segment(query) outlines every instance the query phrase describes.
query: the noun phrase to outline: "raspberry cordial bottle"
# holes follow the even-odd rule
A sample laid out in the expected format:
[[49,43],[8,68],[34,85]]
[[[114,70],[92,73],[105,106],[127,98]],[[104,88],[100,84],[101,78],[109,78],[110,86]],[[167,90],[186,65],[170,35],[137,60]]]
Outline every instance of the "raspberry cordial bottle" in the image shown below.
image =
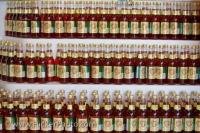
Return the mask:
[[50,82],[55,81],[56,72],[55,68],[56,70],[55,65],[55,61],[53,57],[52,49],[52,45],[51,44],[47,44],[47,49],[45,58],[46,60],[46,65],[47,69],[46,70],[47,76],[46,80],[47,78],[47,82]]

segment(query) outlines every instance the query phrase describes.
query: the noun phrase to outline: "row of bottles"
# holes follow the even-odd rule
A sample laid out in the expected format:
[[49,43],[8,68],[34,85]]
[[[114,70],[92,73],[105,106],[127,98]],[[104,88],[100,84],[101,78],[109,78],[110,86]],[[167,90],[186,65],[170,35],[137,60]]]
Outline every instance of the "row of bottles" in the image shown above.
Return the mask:
[[114,91],[112,96],[109,91],[104,91],[102,97],[102,101],[100,100],[100,96],[97,90],[95,90],[90,94],[91,98],[89,102],[86,90],[82,90],[79,95],[79,100],[77,97],[76,91],[72,90],[66,95],[64,91],[62,90],[57,93],[55,93],[51,90],[45,93],[41,90],[33,92],[30,90],[24,91],[16,90],[12,92],[1,89],[0,113],[1,123],[0,130],[10,132],[18,131],[20,133],[28,131],[34,132],[34,133],[38,131],[48,133],[52,131],[58,133],[66,132],[75,133],[88,133],[107,132],[111,133],[140,132],[159,132],[167,133],[171,132],[175,133],[177,132],[181,133],[186,132],[200,132],[200,94],[196,92],[189,94],[185,92],[175,93],[177,92],[172,92],[166,93],[161,91],[157,93],[151,91],[146,94],[138,90],[134,95],[131,91],[127,91],[124,96],[119,90]]
[[43,45],[45,44],[37,44],[36,47],[32,44],[26,44],[26,50],[23,44],[17,44],[13,42],[3,41],[1,43],[0,58],[1,70],[0,74],[2,80],[7,81],[20,83],[25,82],[33,83],[36,82],[42,83],[56,81],[63,83],[103,83],[107,84],[111,83],[118,84],[131,84],[135,83],[140,84],[200,84],[200,50],[199,45],[144,45],[126,44],[122,45],[86,44],[58,44],[57,50],[55,59],[53,55],[51,44]]
[[109,1],[92,1],[56,0],[18,0],[14,1],[8,1],[7,11],[5,19],[5,32],[7,36],[38,38],[38,37],[45,38],[124,38],[157,39],[191,39],[198,40],[200,37],[200,10],[199,8],[200,2],[183,2],[147,1],[117,1],[113,0]]

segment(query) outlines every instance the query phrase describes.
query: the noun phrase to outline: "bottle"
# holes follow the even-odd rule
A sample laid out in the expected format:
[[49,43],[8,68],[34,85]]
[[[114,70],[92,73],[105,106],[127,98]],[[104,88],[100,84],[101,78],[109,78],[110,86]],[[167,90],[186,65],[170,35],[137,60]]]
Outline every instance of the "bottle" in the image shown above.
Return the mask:
[[115,48],[115,52],[114,57],[112,61],[113,73],[113,77],[112,82],[115,84],[121,84],[123,79],[124,72],[123,69],[123,63],[122,56],[121,47],[122,49],[123,45],[116,45]]
[[7,42],[6,42],[4,46],[2,54],[3,56],[1,60],[2,67],[2,71],[1,69],[2,73],[1,71],[2,75],[1,79],[4,81],[8,80],[7,79],[7,74],[8,76],[7,70],[7,66],[6,62],[8,57],[8,48],[9,46]]
[[103,57],[102,62],[102,81],[104,84],[108,84],[111,83],[112,77],[112,65],[111,56],[111,52],[110,54],[111,48],[113,46],[109,45],[106,45],[105,48]]
[[57,72],[59,76],[59,82],[62,83],[68,83],[69,81],[69,66],[70,60],[69,62],[67,55],[68,57],[67,52],[68,50],[66,45],[64,45],[64,48],[62,52],[61,53],[61,59],[59,63],[59,65],[58,72]]
[[183,130],[183,117],[182,119],[183,114],[183,110],[181,108],[181,103],[180,96],[178,95],[175,96],[175,102],[174,100],[175,103],[173,109],[173,121],[172,119],[173,123],[172,121],[173,125],[172,124],[173,127],[173,132],[182,132]]
[[85,100],[86,96],[84,94],[80,94],[80,99],[76,116],[76,121],[77,125],[76,130],[78,132],[84,132],[84,133],[88,132],[88,125],[89,127],[88,118],[88,114],[86,106],[86,102]]
[[39,9],[39,2],[40,1],[36,0],[31,2],[31,8],[32,6],[31,11],[32,14],[30,16],[31,20],[30,18],[30,26],[31,24],[30,31],[30,37],[33,38],[38,38],[40,37],[40,33],[41,29],[40,30],[41,26],[41,23]]
[[8,101],[9,99],[7,106],[7,107],[4,113],[4,119],[5,131],[8,133],[12,133],[16,131],[16,118],[14,110],[14,106],[12,100],[12,96],[10,93],[8,97],[9,98]]
[[160,125],[160,118],[159,120],[160,114],[159,106],[158,103],[159,105],[158,101],[159,102],[157,97],[158,96],[154,94],[153,96],[152,103],[151,107],[150,108],[149,114],[150,118],[149,123],[150,123],[149,127],[150,125],[149,130],[151,132],[160,132],[160,128],[159,123]]
[[15,74],[14,74],[15,76],[15,82],[19,83],[23,83],[25,80],[25,64],[23,50],[23,44],[17,44],[17,51],[16,55],[17,55],[14,61],[14,68],[15,72],[14,70]]
[[187,46],[183,46],[185,45],[181,46],[181,51],[179,55],[180,56],[179,59],[180,75],[179,80],[179,84],[187,84],[188,82],[188,73],[187,75],[188,69],[188,64],[189,58],[188,60],[189,56],[188,53],[189,55],[189,47]]
[[8,56],[6,63],[7,65],[7,73],[6,71],[7,75],[7,81],[12,82],[14,82],[15,77],[14,72],[15,71],[14,68],[14,59],[15,61],[14,56],[14,51],[13,53],[14,49],[14,44],[11,43],[9,47]]
[[[0,132],[3,132],[4,128],[3,124],[4,126],[4,110],[2,106],[2,103],[0,103],[0,121],[1,119],[0,124]],[[1,100],[2,102],[2,97]]]
[[134,46],[132,45],[127,45],[125,46],[126,50],[125,56],[123,64],[124,70],[124,77],[123,82],[127,84],[129,84],[133,83],[133,81],[135,77],[135,63],[133,59],[133,52],[132,54]]
[[64,37],[64,27],[63,14],[63,10],[62,8],[63,2],[59,0],[60,1],[55,1],[55,9],[54,9],[55,11],[53,15],[54,15],[55,25],[55,36],[53,37],[57,38],[61,38]]
[[139,104],[139,110],[138,108],[137,113],[138,125],[137,132],[147,132],[148,130],[148,113],[146,100],[144,94],[141,95],[141,100]]
[[82,51],[80,61],[80,82],[83,83],[89,83],[90,81],[90,77],[91,67],[90,63],[91,63],[89,59],[88,50],[88,45],[84,44],[82,46]]
[[91,106],[91,111],[89,113],[91,114],[89,115],[90,121],[90,132],[93,133],[101,132],[102,128],[101,115],[101,113],[99,101],[99,97],[98,92],[94,94],[94,98],[92,103]]
[[91,82],[96,84],[101,83],[102,77],[102,71],[101,64],[102,64],[100,56],[100,46],[95,45],[94,48],[95,46],[95,50],[93,56],[93,60],[91,62]]
[[199,61],[198,56],[197,54],[199,49],[197,46],[194,45],[190,47],[191,51],[191,52],[189,56],[188,67],[188,75],[187,73],[188,77],[188,83],[191,84],[197,84],[198,77],[198,73],[200,73],[200,70],[197,69],[199,69],[198,64],[198,59]]
[[161,126],[162,127],[161,130],[162,133],[168,133],[172,131],[172,126],[171,128],[172,122],[172,112],[169,101],[169,97],[168,95],[164,95],[163,104],[162,104],[160,112]]
[[192,107],[192,103],[190,95],[189,94],[185,96],[187,97],[185,98],[186,102],[185,102],[183,115],[184,119],[184,121],[183,119],[184,123],[183,127],[184,127],[183,131],[186,132],[193,132],[194,130],[194,111]]
[[196,105],[197,103],[195,110],[194,116],[195,118],[194,123],[195,121],[194,130],[196,132],[200,132],[200,125],[199,127],[200,121],[200,94],[199,96],[198,94],[197,99]]
[[51,105],[50,101],[49,100],[49,95],[45,95],[45,100],[42,106],[41,113],[40,111],[41,126],[41,131],[39,132],[44,133],[50,133],[52,130],[52,110],[50,105]]
[[26,105],[24,99],[24,94],[21,94],[20,99],[19,108],[16,113],[17,123],[18,124],[17,127],[17,131],[21,133],[26,133],[28,131],[29,127],[28,122],[29,124],[28,119],[28,114]]
[[46,45],[42,44],[40,46],[40,51],[39,56],[40,54],[38,61],[36,62],[37,64],[37,69],[36,67],[37,73],[37,82],[41,83],[45,83],[47,78],[47,60],[45,58],[45,46]]
[[137,126],[136,112],[135,107],[135,100],[133,95],[130,95],[129,103],[127,112],[126,113],[126,132],[136,132]]
[[59,64],[61,61],[61,54],[64,48],[64,45],[59,43],[57,46],[56,56],[55,61],[55,81],[59,81],[59,76],[60,76],[58,72],[59,70]]
[[45,53],[45,58],[47,65],[46,63],[47,69],[46,73],[47,71],[47,78],[46,78],[48,83],[49,82],[55,81],[56,72],[55,67],[55,61],[53,57],[52,48],[52,44],[48,43],[47,46],[46,55]]
[[139,48],[138,55],[138,56],[136,60],[136,80],[135,80],[137,84],[141,84],[145,83],[146,77],[146,60],[142,52],[143,48],[144,50],[144,45],[140,46],[138,44],[138,50]]
[[60,133],[64,131],[63,115],[63,111],[62,106],[63,108],[61,101],[61,96],[58,94],[57,93],[54,105],[54,108],[52,112],[53,126],[53,132],[56,133]]
[[117,97],[116,105],[115,109],[113,113],[114,117],[114,132],[117,133],[121,133],[125,131],[125,121],[124,117],[125,113],[124,112],[124,108],[122,102],[122,96],[119,94]]
[[36,64],[35,57],[34,48],[33,44],[30,44],[30,48],[27,54],[28,54],[28,56],[25,61],[26,67],[26,80],[28,83],[32,83],[36,82],[36,73],[37,75]]
[[191,12],[192,16],[191,14],[192,18],[191,17],[192,20],[192,39],[197,40],[198,36],[199,38],[200,32],[199,30],[198,30],[200,26],[198,22],[198,18],[199,14],[198,10],[199,2],[192,2],[194,3],[190,3],[192,4],[192,8],[189,8],[192,10],[190,10],[192,13]]
[[15,3],[17,4],[16,5],[15,12],[12,19],[13,20],[12,23],[13,21],[12,26],[13,24],[12,36],[17,37],[18,37],[21,31],[22,26],[21,23],[20,18],[21,20],[22,14],[23,8],[22,10],[23,6],[23,2],[25,1],[21,2],[23,1],[19,1]]
[[30,110],[28,114],[29,124],[29,131],[32,133],[39,133],[40,131],[40,124],[41,126],[40,119],[40,110],[38,105],[37,96],[36,94],[33,94],[33,97]]
[[114,122],[113,118],[114,116],[110,99],[110,96],[108,92],[107,96],[106,94],[104,100],[104,105],[102,111],[102,131],[105,132],[113,132],[114,127],[113,122]]
[[11,36],[12,28],[12,16],[14,9],[13,10],[14,7],[13,6],[14,2],[8,1],[7,4],[6,14],[5,19],[5,25],[4,23],[5,27],[5,35],[7,36]]

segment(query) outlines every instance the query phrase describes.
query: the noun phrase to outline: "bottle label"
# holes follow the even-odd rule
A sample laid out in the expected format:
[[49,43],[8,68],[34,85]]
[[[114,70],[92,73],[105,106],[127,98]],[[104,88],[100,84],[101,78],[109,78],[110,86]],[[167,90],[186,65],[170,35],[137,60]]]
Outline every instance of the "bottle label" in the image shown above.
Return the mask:
[[130,30],[131,34],[139,34],[139,22],[131,22],[131,32]]
[[192,132],[194,128],[194,119],[192,118],[185,118],[184,121],[184,131],[187,131]]
[[96,21],[90,21],[89,32],[90,33],[98,33],[98,22]]
[[86,21],[77,21],[77,33],[87,33],[87,28]]
[[170,34],[175,35],[179,34],[179,29],[178,22],[171,22],[170,25]]
[[3,117],[0,117],[0,130],[4,129],[3,128]]
[[25,76],[25,70],[24,65],[16,65],[14,66],[15,72],[14,71],[15,75],[14,73],[15,77],[20,78],[26,77]]
[[5,130],[15,130],[16,122],[16,118],[14,117],[5,117]]
[[55,118],[54,116],[53,121],[53,131],[63,131],[64,130],[63,119],[64,118]]
[[3,63],[2,64],[2,75],[7,76],[7,64]]
[[60,78],[69,78],[69,66],[67,66],[59,65],[59,67],[58,74]]
[[183,23],[183,35],[189,35],[192,33],[191,29],[192,31],[192,27],[191,23]]
[[123,67],[119,66],[114,66],[113,69],[113,79],[123,79]]
[[100,66],[91,66],[91,78],[93,78],[97,79],[102,77],[102,71]]
[[7,20],[6,22],[5,20],[6,31],[12,31],[12,20]]
[[143,132],[147,132],[148,128],[148,118],[139,118],[138,123],[139,129],[138,130]]
[[103,118],[103,131],[108,132],[114,131],[113,130],[113,119],[111,118]]
[[110,21],[110,32],[111,34],[115,34],[119,33],[119,26],[118,21]]
[[156,75],[155,77],[156,72],[155,74],[156,70],[155,72],[155,67],[148,67],[147,71],[148,79],[155,79]]
[[15,77],[14,70],[15,72],[14,65],[13,64],[9,64],[7,67],[8,71],[7,69],[8,75],[10,77]]
[[146,77],[146,67],[144,66],[137,66],[136,69],[136,78],[141,79],[145,79]]
[[64,26],[63,21],[55,21],[55,33],[64,33]]
[[73,131],[73,126],[75,125],[73,125],[74,123],[74,119],[72,118],[65,118],[65,131]]
[[42,116],[41,121],[41,131],[51,131],[52,129],[52,119],[50,118],[43,118]]
[[187,79],[188,78],[187,75],[188,71],[188,67],[180,67],[180,79]]
[[159,118],[150,118],[150,131],[154,132],[158,132],[159,130]]
[[48,64],[47,67],[47,76],[50,77],[54,77],[55,75],[55,66],[51,64]]
[[44,65],[37,65],[37,77],[40,78],[45,78],[46,76],[46,66]]
[[169,34],[169,22],[161,22],[161,34],[165,34],[163,35]]
[[36,78],[36,67],[35,66],[27,65],[27,78]]
[[81,65],[80,68],[80,78],[84,78],[82,79],[86,78],[90,78],[90,66],[85,66]]
[[80,132],[87,132],[88,130],[88,122],[87,118],[83,119],[85,118],[81,119],[77,119],[77,125],[78,123],[77,127],[77,131]]
[[129,32],[129,25],[128,21],[120,21],[120,33],[123,34],[128,34]]
[[135,72],[134,74],[135,70],[134,68],[136,67],[130,66],[124,66],[124,78],[126,79],[130,79],[134,78],[134,77]]
[[111,79],[112,77],[112,66],[103,66],[103,78],[106,79]]
[[140,32],[142,34],[149,34],[149,22],[141,22],[140,25],[141,23]]
[[168,79],[176,79],[176,67],[168,67]]
[[23,21],[17,20],[15,22],[15,27],[14,25],[15,32],[17,32],[21,33],[23,31],[22,22]]
[[21,132],[22,131],[28,130],[29,125],[28,122],[28,117],[18,117],[18,128]]
[[75,21],[67,21],[63,22],[65,23],[65,32],[68,33],[75,33],[76,31],[76,26]]
[[173,122],[174,128],[173,127],[174,130],[173,131],[177,132],[181,132],[183,129],[183,122],[182,118],[174,118]]
[[192,23],[192,35],[200,35],[200,23]]
[[101,130],[101,123],[100,118],[93,118],[93,116],[90,120],[91,124],[90,122],[90,127],[91,131],[95,131],[96,132]]
[[104,34],[108,33],[109,29],[108,26],[108,22],[106,21],[99,21],[99,33]]
[[171,118],[162,118],[161,123],[162,131],[167,132],[171,131]]
[[200,129],[200,118],[195,118],[195,131],[197,132],[198,131],[199,133]]
[[53,23],[50,21],[41,21],[41,28],[42,26],[41,30],[42,28],[42,33],[53,33],[54,29],[53,28]]
[[135,118],[130,118],[125,121],[127,121],[126,124],[127,122],[126,129],[128,132],[132,132],[136,131],[137,127],[137,119]]
[[30,22],[28,21],[21,21],[21,32],[24,33],[30,33],[31,25],[30,27]]
[[197,69],[196,67],[189,67],[188,70],[188,79],[192,80],[196,80],[198,76]]
[[12,23],[12,30],[13,32],[17,32],[17,28],[16,30],[17,25],[17,21],[13,20]]
[[79,78],[80,76],[79,70],[79,66],[71,65],[70,68],[70,78]]
[[124,119],[122,118],[115,118],[114,121],[114,131],[124,131]]
[[152,25],[152,34],[156,34],[156,35],[160,34],[160,22],[153,22]]
[[165,67],[156,67],[156,73],[155,71],[156,75],[156,79],[166,79],[166,74],[167,76],[166,71],[167,73],[167,68]]
[[40,33],[40,21],[31,21],[31,33]]

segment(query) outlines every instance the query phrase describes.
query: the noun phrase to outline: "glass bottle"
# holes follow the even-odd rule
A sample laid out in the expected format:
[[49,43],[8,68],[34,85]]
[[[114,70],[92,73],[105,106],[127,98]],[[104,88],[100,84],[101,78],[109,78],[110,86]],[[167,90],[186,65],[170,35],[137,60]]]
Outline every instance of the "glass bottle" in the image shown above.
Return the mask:
[[11,36],[12,28],[12,15],[14,10],[13,7],[14,9],[13,4],[15,3],[11,1],[7,1],[7,6],[5,18],[5,35],[7,36]]
[[46,70],[47,76],[47,82],[50,82],[55,81],[56,72],[55,67],[55,61],[53,57],[52,48],[52,44],[48,43],[47,45],[47,49],[45,55],[46,53],[45,60],[46,58],[47,72]]
[[1,69],[2,73],[1,71],[2,75],[1,79],[4,81],[8,80],[7,79],[7,66],[6,62],[8,57],[8,53],[9,51],[8,50],[9,46],[7,42],[6,42],[4,46],[2,54],[3,56],[1,60],[2,67],[2,71]]
[[42,106],[41,113],[40,111],[41,126],[41,131],[39,132],[44,133],[50,133],[52,130],[52,110],[50,105],[51,105],[50,101],[49,100],[49,95],[45,95],[45,99],[43,100],[45,100]]
[[173,132],[182,132],[183,130],[183,117],[182,119],[183,114],[183,110],[181,108],[181,103],[180,96],[178,95],[176,95],[175,98],[174,104],[175,102],[173,109],[173,121],[172,119],[173,123],[172,121],[173,125],[172,124],[173,127]]
[[80,95],[80,99],[78,107],[79,108],[76,113],[77,113],[76,116],[76,123],[78,124],[76,128],[76,131],[79,132],[88,132],[88,125],[89,127],[88,123],[89,125],[88,120],[88,114],[86,106],[85,95],[81,94],[83,95]]
[[102,110],[102,131],[105,132],[113,132],[114,127],[113,122],[114,122],[113,117],[114,117],[113,115],[112,104],[111,106],[110,96],[108,93],[106,96],[105,94],[104,102],[104,106]]
[[102,71],[101,64],[102,64],[100,56],[100,46],[95,45],[94,48],[95,46],[95,50],[93,56],[93,60],[91,62],[91,82],[96,84],[101,82],[102,76]]
[[59,43],[57,46],[57,48],[55,60],[55,81],[59,81],[59,76],[60,76],[58,72],[59,72],[59,64],[61,61],[61,54],[64,48],[64,45]]
[[36,73],[37,75],[36,68],[36,63],[35,58],[34,47],[31,43],[30,46],[30,51],[29,51],[27,59],[25,60],[26,68],[26,80],[28,83],[32,83],[36,82]]
[[188,82],[188,76],[187,71],[188,73],[188,67],[189,67],[188,65],[189,57],[188,53],[189,55],[189,47],[185,45],[186,46],[182,45],[181,48],[181,50],[179,56],[180,56],[179,59],[180,75],[179,80],[180,85],[181,84],[187,84]]
[[192,2],[191,5],[190,9],[192,16],[191,14],[192,18],[191,17],[192,21],[192,39],[197,40],[200,35],[200,30],[199,32],[200,24],[199,22],[198,24],[198,16],[200,15],[198,9],[198,7],[200,4],[199,2]]
[[8,56],[6,63],[7,65],[7,81],[12,82],[16,81],[15,80],[14,69],[14,59],[15,61],[14,54],[14,45],[11,43],[9,47]]
[[29,128],[27,127],[29,126],[28,123],[28,114],[26,105],[24,99],[24,94],[21,94],[20,99],[19,108],[16,113],[17,123],[18,124],[17,127],[17,131],[21,133],[25,133],[27,132]]
[[113,77],[112,82],[115,84],[121,84],[122,82],[124,73],[123,68],[122,52],[121,50],[123,46],[124,45],[116,45],[115,48],[115,52],[114,57],[112,61],[113,73]]
[[82,52],[80,60],[80,82],[83,83],[89,83],[90,81],[90,77],[91,67],[90,63],[91,63],[89,59],[88,50],[88,45],[84,44],[82,46]]
[[31,27],[30,30],[30,37],[33,38],[38,38],[40,37],[41,25],[39,9],[39,0],[36,0],[31,2],[31,8],[32,6],[31,11],[32,14],[29,16],[31,17],[30,22]]
[[58,94],[57,93],[56,97],[53,110],[52,112],[53,126],[53,132],[56,133],[60,133],[64,131],[63,117],[63,113],[62,106],[63,108],[61,101],[61,96]]
[[13,24],[12,36],[17,37],[18,37],[20,32],[22,31],[20,31],[21,29],[21,23],[20,18],[22,15],[22,9],[23,11],[22,7],[23,9],[22,3],[24,2],[20,1],[17,1],[16,4],[15,12],[12,19],[13,20],[12,23],[13,21],[12,26]]
[[17,44],[17,51],[16,55],[17,55],[15,59],[14,63],[15,75],[14,73],[15,77],[15,82],[19,83],[23,83],[25,80],[25,64],[23,50],[23,44]]
[[61,53],[61,59],[59,63],[58,73],[59,77],[59,82],[62,83],[68,83],[69,81],[69,68],[70,60],[69,62],[67,52],[68,50],[66,45],[64,45],[64,48],[62,52]]
[[196,105],[197,103],[195,110],[194,116],[195,118],[194,123],[195,121],[194,130],[196,132],[200,132],[200,95],[198,94],[197,98],[197,102]]

